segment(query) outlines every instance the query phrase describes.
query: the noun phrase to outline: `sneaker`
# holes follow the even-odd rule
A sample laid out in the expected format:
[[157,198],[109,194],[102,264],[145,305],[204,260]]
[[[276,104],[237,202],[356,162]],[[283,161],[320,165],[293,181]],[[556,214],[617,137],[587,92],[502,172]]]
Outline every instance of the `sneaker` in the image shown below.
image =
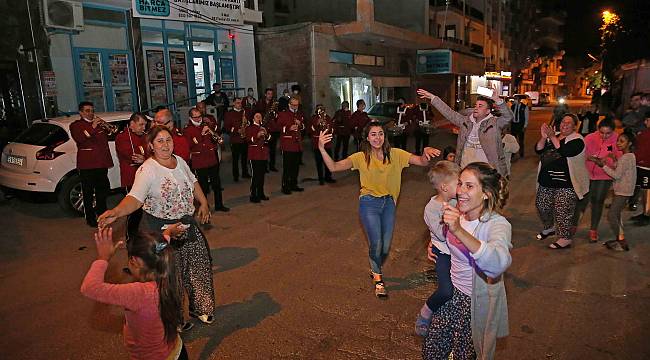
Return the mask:
[[620,241],[617,240],[609,242],[606,243],[606,247],[611,250],[616,251],[622,252],[625,251],[629,251],[629,247],[625,241]]
[[428,329],[431,323],[431,319],[427,319],[418,314],[418,316],[415,323],[415,334],[421,337],[426,337],[428,333]]
[[597,230],[589,230],[589,240],[592,244],[593,243],[597,242],[599,238]]
[[212,315],[199,315],[192,313],[190,313],[190,316],[194,318],[196,318],[200,321],[205,324],[212,324],[214,321],[214,316]]
[[375,295],[379,298],[385,298],[388,296],[386,291],[384,282],[382,281],[375,281]]

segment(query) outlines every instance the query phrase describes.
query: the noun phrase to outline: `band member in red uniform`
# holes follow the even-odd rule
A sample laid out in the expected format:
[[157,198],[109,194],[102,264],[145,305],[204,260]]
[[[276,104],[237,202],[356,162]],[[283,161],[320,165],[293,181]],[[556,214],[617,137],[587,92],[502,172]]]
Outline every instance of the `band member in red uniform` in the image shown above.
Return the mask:
[[[331,171],[324,164],[322,155],[318,148],[318,142],[321,131],[324,131],[330,134],[335,133],[333,120],[327,114],[324,106],[320,104],[316,106],[316,113],[312,116],[310,124],[308,128],[312,144],[319,183],[320,185],[324,185],[326,183],[334,183],[336,182],[332,177]],[[326,152],[332,157],[332,143],[328,142],[325,146]]]
[[429,146],[429,134],[426,132],[426,128],[430,126],[433,119],[433,113],[427,103],[420,103],[420,105],[411,109],[411,119],[415,137],[415,155],[421,155],[424,148]]
[[[107,177],[108,169],[114,166],[108,144],[108,134],[103,120],[95,116],[93,103],[85,101],[80,103],[78,107],[81,118],[71,123],[70,128],[71,135],[77,146],[77,167],[81,180],[85,218],[88,225],[92,227],[97,227],[97,216],[106,211],[106,199],[111,186]],[[95,206],[93,206],[93,196],[95,200]]]
[[156,125],[162,125],[168,128],[171,132],[174,144],[173,154],[174,154],[182,158],[185,162],[189,164],[190,160],[190,154],[189,145],[184,137],[182,133],[179,129],[175,127],[173,120],[173,116],[170,110],[166,109],[161,109],[155,114],[154,121]]
[[257,100],[254,96],[254,92],[253,88],[248,88],[247,91],[247,96],[243,98],[242,103],[248,119],[252,119],[257,105]]
[[356,103],[357,110],[351,115],[351,122],[354,127],[354,134],[357,151],[360,151],[360,146],[362,138],[362,132],[365,127],[370,121],[369,117],[365,111],[366,105],[365,101],[363,99],[359,99]]
[[301,131],[305,128],[304,121],[304,115],[299,109],[300,103],[298,99],[292,97],[289,101],[289,109],[285,111],[280,112],[278,116],[278,122],[281,129],[280,147],[282,151],[283,159],[282,192],[289,195],[293,191],[300,192],[305,190],[298,186],[298,179],[300,159],[300,155],[302,151],[302,138]]
[[264,126],[270,134],[271,137],[268,143],[269,153],[269,170],[272,171],[277,172],[276,163],[276,155],[277,143],[281,133],[281,129],[278,125],[277,118],[277,114],[279,111],[279,103],[274,98],[274,94],[273,89],[267,88],[265,91],[265,97],[257,103],[256,110],[254,111],[262,113]]
[[[144,162],[146,154],[145,151],[146,145],[145,132],[147,120],[144,114],[137,112],[131,116],[127,127],[118,134],[115,139],[115,146],[120,168],[121,186],[125,189],[127,194],[132,188],[136,172],[139,166]],[[127,216],[127,221],[126,237],[127,241],[137,233],[143,210],[139,209]]]
[[210,187],[214,193],[214,210],[219,211],[228,212],[229,208],[225,207],[223,203],[219,171],[219,161],[215,150],[218,145],[218,139],[215,139],[214,133],[207,124],[203,124],[203,116],[200,110],[196,108],[192,108],[189,112],[189,120],[182,134],[190,145],[190,167],[195,174],[202,191],[207,195],[209,193]]
[[263,118],[261,112],[255,112],[253,118],[253,123],[246,130],[246,138],[248,145],[248,158],[251,164],[252,171],[252,175],[250,191],[250,201],[254,203],[258,203],[262,200],[269,200],[264,191],[264,181],[269,153],[267,143],[270,139],[270,135],[266,129],[261,125]]
[[199,101],[201,102],[197,102],[196,108],[201,112],[202,116],[202,120],[212,131],[218,134],[222,133],[221,132],[221,120],[216,118],[212,115],[207,113],[207,104],[203,101]]
[[239,167],[241,164],[242,178],[251,178],[248,171],[247,156],[247,145],[245,139],[245,128],[250,124],[242,107],[242,98],[236,97],[233,102],[233,109],[225,113],[224,128],[226,133],[230,134],[230,139],[232,155],[232,172],[234,181],[238,183],[239,177]]
[[333,119],[336,136],[336,143],[334,153],[334,158],[335,160],[347,158],[350,138],[353,130],[353,126],[351,122],[351,114],[349,103],[348,101],[343,101],[340,109],[335,112]]

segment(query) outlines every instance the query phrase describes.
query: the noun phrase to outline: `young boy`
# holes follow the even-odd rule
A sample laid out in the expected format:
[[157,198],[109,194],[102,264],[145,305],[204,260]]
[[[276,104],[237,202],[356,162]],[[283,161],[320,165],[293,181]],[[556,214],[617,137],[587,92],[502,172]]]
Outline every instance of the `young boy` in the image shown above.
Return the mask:
[[448,246],[446,242],[446,229],[443,225],[441,217],[442,213],[443,203],[450,203],[451,207],[455,205],[456,190],[460,171],[459,165],[449,161],[441,160],[431,167],[428,173],[428,179],[438,194],[431,198],[424,210],[424,220],[430,231],[431,239],[428,246],[427,257],[436,264],[436,270],[438,281],[438,286],[436,290],[428,299],[421,309],[415,324],[415,333],[420,336],[426,336],[434,312],[451,298],[453,294],[453,287],[450,276],[451,258]]

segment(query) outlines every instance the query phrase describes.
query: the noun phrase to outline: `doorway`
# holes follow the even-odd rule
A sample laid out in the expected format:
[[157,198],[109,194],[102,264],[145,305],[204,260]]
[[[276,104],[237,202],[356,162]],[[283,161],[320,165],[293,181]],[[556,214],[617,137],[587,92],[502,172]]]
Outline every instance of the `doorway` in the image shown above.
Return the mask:
[[192,60],[194,75],[194,82],[195,92],[197,96],[197,101],[203,101],[211,92],[213,83],[217,82],[217,77],[215,59],[215,55],[212,53],[202,53],[194,52],[192,55]]

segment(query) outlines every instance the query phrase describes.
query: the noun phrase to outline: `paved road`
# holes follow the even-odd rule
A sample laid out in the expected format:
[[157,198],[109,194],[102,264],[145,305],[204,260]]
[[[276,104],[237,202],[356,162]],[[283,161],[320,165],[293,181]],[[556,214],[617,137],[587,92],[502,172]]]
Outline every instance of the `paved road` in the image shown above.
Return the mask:
[[[279,174],[270,175],[267,187],[273,200],[260,204],[247,203],[247,183],[231,184],[227,170],[223,171],[226,204],[234,209],[229,214],[218,213],[207,233],[212,250],[217,301],[216,324],[196,327],[184,337],[192,359],[419,359],[421,340],[413,335],[413,321],[425,298],[436,288],[435,280],[428,277],[430,268],[424,255],[427,232],[422,220],[422,210],[432,192],[422,168],[409,168],[404,174],[393,246],[385,270],[390,298],[386,302],[375,299],[367,273],[366,246],[357,215],[358,178],[355,173],[336,174],[339,183],[322,187],[311,181],[306,182],[307,192],[288,196],[279,195]],[[533,239],[540,226],[534,207],[536,159],[530,154],[514,164],[510,201],[506,213],[513,225],[513,263],[506,276],[510,316],[511,335],[498,344],[497,359],[650,359],[650,273],[647,260],[650,247],[640,228],[625,230],[632,247],[628,253],[611,253],[599,245],[588,244],[583,228],[570,251],[554,251]],[[81,219],[62,215],[55,204],[12,199],[0,201],[0,319],[0,353],[8,359],[114,359],[127,357],[121,338],[122,309],[94,303],[80,296],[79,284],[95,254],[89,229]],[[108,271],[109,281],[129,281],[120,271],[126,261],[124,251],[118,252]],[[549,119],[549,109],[533,110],[527,149],[536,141],[539,121]],[[301,177],[315,177],[311,153],[307,152]],[[448,138],[435,139],[442,147],[452,140]],[[604,222],[600,231],[608,234]]]

